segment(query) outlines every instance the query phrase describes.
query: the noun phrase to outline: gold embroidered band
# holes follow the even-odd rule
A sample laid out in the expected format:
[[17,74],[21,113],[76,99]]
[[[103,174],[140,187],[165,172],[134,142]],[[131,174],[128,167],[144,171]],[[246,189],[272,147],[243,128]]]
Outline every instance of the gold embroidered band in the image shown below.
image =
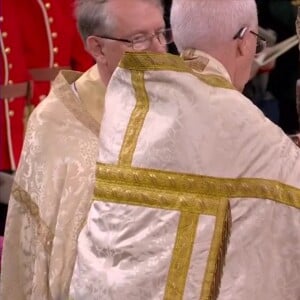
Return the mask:
[[136,71],[132,71],[131,74],[132,78],[132,82],[135,93],[136,101],[136,105],[131,115],[129,123],[126,131],[124,140],[121,149],[119,157],[119,165],[125,165],[130,166],[132,162],[133,154],[135,150],[138,138],[144,122],[147,113],[149,109],[149,102],[144,83],[144,72]]
[[216,222],[211,246],[209,256],[209,262],[206,267],[201,293],[201,299],[209,300],[216,299],[218,293],[231,222],[229,208],[228,200],[218,197],[212,197],[191,192],[188,190],[180,191],[173,180],[170,173],[161,173],[160,179],[165,178],[164,183],[168,182],[172,185],[157,185],[155,171],[144,170],[127,167],[112,166],[97,164],[97,178],[94,193],[94,200],[115,203],[140,206],[163,209],[180,211],[181,215],[179,224],[167,282],[165,292],[164,300],[177,300],[182,299],[194,244],[195,234],[197,227],[198,219],[200,215],[212,215],[216,217]]
[[186,280],[189,269],[191,256],[197,228],[199,216],[198,214],[189,213],[181,213],[177,233],[176,240],[174,248],[166,286],[164,300],[172,299],[182,299],[185,287]]
[[[169,206],[175,206],[174,209],[180,209],[181,202],[180,197],[181,193],[187,193],[192,196],[194,194],[207,198],[259,198],[268,199],[293,207],[300,209],[300,189],[287,185],[277,181],[257,178],[238,178],[234,179],[226,178],[219,178],[213,177],[170,172],[158,170],[129,167],[121,167],[97,163],[96,172],[96,176],[103,181],[109,180],[111,182],[116,181],[120,185],[131,185],[145,188],[150,190],[157,189],[166,189],[174,192],[178,199],[177,204],[172,204]],[[195,203],[190,205],[191,207],[200,205]],[[158,200],[161,206],[161,200]]]
[[191,74],[198,78],[201,81],[211,86],[216,87],[228,89],[235,89],[231,83],[227,79],[223,77],[218,75],[202,74],[195,72],[188,65],[182,58],[176,55],[169,54],[155,53],[135,53],[127,52],[123,57],[119,65],[119,67],[130,70],[135,72],[156,71],[170,71],[183,72]]
[[[228,198],[259,198],[268,199],[300,209],[300,190],[276,181],[251,178],[230,179],[186,174],[181,174],[163,171],[122,166],[106,165],[97,163],[96,184],[94,194],[95,200],[115,203],[181,211],[181,216],[177,234],[175,247],[172,258],[164,300],[182,299],[190,261],[190,254],[193,248],[196,226],[195,216],[199,217],[202,214],[216,216],[216,221],[213,238],[201,291],[200,300],[212,300],[217,298],[230,229],[231,222]],[[184,256],[182,252],[183,242],[186,239]],[[182,230],[188,224],[190,230]],[[180,264],[182,271],[177,271]]]
[[37,227],[38,233],[37,235],[40,239],[40,241],[48,253],[50,254],[52,248],[52,244],[54,236],[53,232],[50,229],[40,216],[38,205],[33,201],[28,193],[15,182],[14,183],[12,189],[12,195],[15,201],[19,202],[27,211],[28,213],[32,218],[35,222]]

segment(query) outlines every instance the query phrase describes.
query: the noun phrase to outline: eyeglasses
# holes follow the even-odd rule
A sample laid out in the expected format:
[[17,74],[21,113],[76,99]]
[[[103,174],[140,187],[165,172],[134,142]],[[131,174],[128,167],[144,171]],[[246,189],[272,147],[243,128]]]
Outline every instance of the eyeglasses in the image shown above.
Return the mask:
[[161,45],[165,45],[169,44],[173,42],[173,38],[171,29],[163,29],[151,35],[145,35],[136,37],[132,39],[126,39],[118,38],[107,36],[100,36],[94,35],[96,36],[105,39],[128,43],[132,48],[133,50],[138,51],[144,51],[150,48],[152,42],[155,37],[158,40]]
[[[257,37],[256,54],[260,53],[266,49],[267,45],[267,41],[261,36],[257,33],[251,30],[249,32]],[[240,29],[234,37],[234,39],[240,38],[238,39],[243,39],[245,34],[246,33],[248,28],[246,27],[244,27]]]

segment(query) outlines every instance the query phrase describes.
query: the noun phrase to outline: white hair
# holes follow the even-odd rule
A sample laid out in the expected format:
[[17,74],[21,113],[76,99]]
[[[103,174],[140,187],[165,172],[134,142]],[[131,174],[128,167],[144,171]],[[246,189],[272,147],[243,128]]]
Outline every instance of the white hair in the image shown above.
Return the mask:
[[214,47],[219,47],[223,44],[233,39],[234,35],[244,26],[252,27],[257,26],[257,10],[255,0],[173,0],[170,20],[175,44],[180,52],[188,48],[193,48],[201,50],[208,50]]

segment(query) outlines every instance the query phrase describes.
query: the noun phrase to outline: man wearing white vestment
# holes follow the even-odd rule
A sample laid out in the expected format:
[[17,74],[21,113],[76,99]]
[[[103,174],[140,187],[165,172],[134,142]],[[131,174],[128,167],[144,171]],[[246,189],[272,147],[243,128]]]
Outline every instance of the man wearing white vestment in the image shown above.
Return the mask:
[[98,138],[103,108],[104,96],[107,84],[124,51],[140,51],[165,52],[167,43],[171,41],[170,31],[164,28],[163,9],[160,0],[78,0],[76,8],[79,28],[88,50],[96,61],[96,65],[83,74],[69,71],[61,72],[53,83],[50,94],[34,111],[29,121],[20,163],[17,171],[10,201],[5,235],[1,283],[1,300],[45,300],[49,299],[60,300],[68,299],[69,287],[75,260],[77,239],[90,207],[95,180],[95,164],[98,153]]
[[115,299],[138,300],[142,299],[233,300],[299,300],[300,289],[300,150],[282,130],[271,122],[240,92],[248,79],[254,55],[259,48],[257,33],[257,12],[254,0],[174,0],[171,15],[174,39],[183,57],[164,54],[127,53],[113,75],[106,94],[103,119],[100,134],[99,152],[93,201],[78,239],[76,261],[69,290],[71,299]]

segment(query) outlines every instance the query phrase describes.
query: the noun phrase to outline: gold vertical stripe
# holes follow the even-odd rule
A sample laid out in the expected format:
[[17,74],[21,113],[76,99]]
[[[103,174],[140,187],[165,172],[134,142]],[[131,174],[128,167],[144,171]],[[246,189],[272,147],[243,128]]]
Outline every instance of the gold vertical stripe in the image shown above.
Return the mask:
[[186,281],[195,237],[198,223],[199,215],[190,213],[181,213],[178,227],[176,239],[169,271],[165,293],[164,300],[181,300],[183,296]]
[[230,229],[231,223],[231,218],[230,214],[229,201],[225,199],[220,199],[220,203],[216,217],[216,221],[213,238],[210,249],[208,260],[202,285],[200,300],[216,300],[218,296],[221,280],[222,273],[223,269],[229,236]]
[[145,88],[144,77],[144,71],[132,71],[131,74],[132,78],[132,82],[135,93],[136,103],[135,107],[131,115],[129,123],[126,131],[124,140],[120,152],[118,164],[130,166],[132,162],[133,156],[136,146],[139,135],[143,126],[144,121],[146,116],[149,109],[149,101],[147,93]]
[[38,206],[32,199],[29,193],[20,186],[15,182],[14,182],[11,193],[15,201],[22,205],[22,206],[26,211],[33,219],[36,224],[37,228],[37,235],[42,243],[48,254],[52,251],[52,243],[54,238],[54,234],[51,229],[42,218],[40,215],[40,211]]

